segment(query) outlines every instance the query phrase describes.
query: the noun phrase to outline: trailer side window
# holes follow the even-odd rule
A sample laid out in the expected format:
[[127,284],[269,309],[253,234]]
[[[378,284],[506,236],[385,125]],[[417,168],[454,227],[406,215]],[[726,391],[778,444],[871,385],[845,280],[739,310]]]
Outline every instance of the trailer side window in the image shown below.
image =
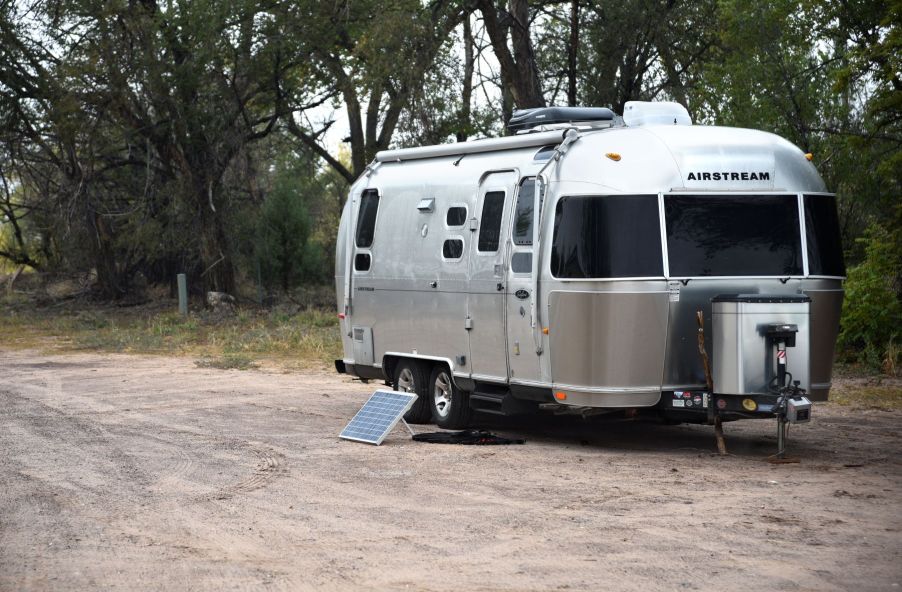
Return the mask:
[[479,232],[478,244],[477,247],[480,252],[492,252],[497,251],[499,247],[505,195],[504,191],[494,191],[485,194]]
[[358,216],[356,232],[356,246],[360,248],[368,248],[372,246],[374,238],[374,232],[379,200],[378,192],[374,189],[368,189],[363,192]]
[[663,277],[663,265],[657,195],[614,195],[609,196],[581,196],[563,197],[557,202],[550,263],[552,275],[559,278]]
[[789,276],[802,274],[801,238],[797,197],[793,195],[683,195],[665,195],[664,200],[670,273],[674,277],[718,276]]
[[459,206],[449,207],[446,216],[446,225],[449,227],[459,227],[465,225],[467,212],[466,207]]
[[368,271],[371,266],[371,255],[368,253],[356,253],[354,261],[354,267],[355,271],[362,272]]
[[845,276],[845,269],[844,265],[840,230],[836,206],[835,196],[813,195],[805,195],[804,200],[809,270],[810,275]]
[[443,245],[442,254],[443,258],[449,260],[457,260],[462,257],[464,246],[463,240],[458,238],[452,238],[444,241]]

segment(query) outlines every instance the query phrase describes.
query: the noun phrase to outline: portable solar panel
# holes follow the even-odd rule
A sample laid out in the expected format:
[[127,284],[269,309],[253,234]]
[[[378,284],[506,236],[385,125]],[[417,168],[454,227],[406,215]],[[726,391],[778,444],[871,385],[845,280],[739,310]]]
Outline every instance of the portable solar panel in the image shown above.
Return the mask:
[[416,393],[411,393],[382,390],[376,390],[339,435],[340,438],[373,444],[380,445],[388,434],[396,425],[405,413],[410,409],[417,397]]

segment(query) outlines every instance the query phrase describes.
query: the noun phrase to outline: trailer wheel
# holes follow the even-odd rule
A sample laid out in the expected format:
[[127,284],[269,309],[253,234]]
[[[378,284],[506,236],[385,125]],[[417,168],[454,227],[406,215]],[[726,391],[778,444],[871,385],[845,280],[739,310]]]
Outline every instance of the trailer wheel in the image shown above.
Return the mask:
[[417,424],[429,423],[432,417],[431,413],[430,392],[428,378],[428,370],[420,363],[414,360],[401,359],[396,365],[392,387],[397,391],[414,393],[419,396],[411,408],[404,416],[405,422]]
[[470,410],[468,393],[457,388],[452,379],[450,371],[445,365],[439,364],[433,369],[429,383],[431,387],[431,396],[427,397],[430,403],[433,421],[440,427],[446,429],[461,429],[467,427],[470,419]]

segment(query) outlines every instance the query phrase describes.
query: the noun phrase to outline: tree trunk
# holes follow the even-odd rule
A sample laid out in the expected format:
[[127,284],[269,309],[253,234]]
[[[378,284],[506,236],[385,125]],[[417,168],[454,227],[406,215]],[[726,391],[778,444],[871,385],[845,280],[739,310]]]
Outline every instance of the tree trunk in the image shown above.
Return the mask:
[[196,196],[200,206],[200,253],[203,266],[202,279],[205,292],[210,291],[222,292],[234,295],[235,289],[234,263],[231,257],[228,237],[225,230],[221,212],[215,208],[215,191],[211,184],[205,188],[199,188]]
[[[527,0],[510,0],[510,12],[500,14],[492,0],[478,0],[477,4],[483,16],[483,21],[495,55],[499,62],[503,86],[509,89],[515,105],[521,109],[546,106],[541,89],[536,61],[531,42],[529,27],[529,8]],[[514,50],[513,55],[508,46],[508,30]]]
[[568,79],[568,106],[578,106],[577,89],[577,56],[579,41],[579,23],[580,9],[578,0],[572,0],[571,4],[570,25],[570,38],[568,46],[568,67],[567,71]]
[[505,125],[509,122],[513,115],[514,101],[509,88],[505,86],[502,86],[502,119]]
[[105,299],[119,299],[127,293],[127,278],[123,278],[117,265],[115,251],[112,245],[112,237],[106,222],[97,212],[90,209],[86,213],[88,230],[93,233],[91,253],[97,277],[96,287],[101,297]]
[[472,92],[473,89],[472,80],[474,72],[474,46],[469,16],[467,16],[463,23],[464,57],[464,72],[461,103],[461,107],[458,119],[458,130],[456,136],[457,142],[462,142],[467,140],[471,126]]

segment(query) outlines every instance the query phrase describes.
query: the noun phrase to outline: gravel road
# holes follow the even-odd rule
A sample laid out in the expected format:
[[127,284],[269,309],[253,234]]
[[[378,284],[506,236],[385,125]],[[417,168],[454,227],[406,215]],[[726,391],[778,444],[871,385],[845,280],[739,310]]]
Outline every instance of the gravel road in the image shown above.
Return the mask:
[[0,350],[0,590],[487,590],[898,590],[902,581],[902,469],[899,412],[853,411],[833,405],[818,406],[813,424],[792,429],[790,445],[800,464],[772,465],[763,460],[775,447],[773,421],[727,423],[729,457],[717,457],[710,428],[582,421],[549,417],[540,421],[487,424],[498,433],[526,438],[524,446],[453,446],[415,443],[399,428],[379,448],[340,440],[336,436],[374,387],[331,374],[201,369],[188,358],[88,354],[62,355]]

